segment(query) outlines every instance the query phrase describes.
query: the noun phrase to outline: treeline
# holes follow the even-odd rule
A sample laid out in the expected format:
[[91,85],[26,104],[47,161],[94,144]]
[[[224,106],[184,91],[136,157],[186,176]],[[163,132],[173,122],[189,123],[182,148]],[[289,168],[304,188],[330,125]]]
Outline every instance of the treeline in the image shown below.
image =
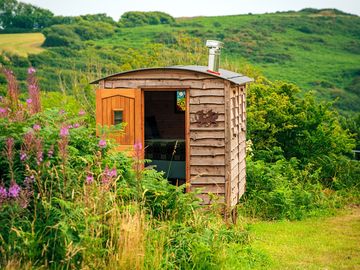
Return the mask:
[[[53,25],[64,24],[72,24],[85,21],[85,22],[109,24],[113,26],[119,26],[130,27],[146,25],[167,24],[172,23],[175,21],[173,17],[163,12],[127,12],[123,14],[118,22],[115,21],[110,17],[105,14],[84,15],[78,16],[56,16],[49,10],[38,7],[30,4],[19,2],[16,0],[0,0],[0,33],[6,33],[29,32],[40,31],[45,28]],[[96,29],[100,31],[104,29]],[[87,33],[90,30],[86,29]],[[82,38],[81,33],[79,38]]]

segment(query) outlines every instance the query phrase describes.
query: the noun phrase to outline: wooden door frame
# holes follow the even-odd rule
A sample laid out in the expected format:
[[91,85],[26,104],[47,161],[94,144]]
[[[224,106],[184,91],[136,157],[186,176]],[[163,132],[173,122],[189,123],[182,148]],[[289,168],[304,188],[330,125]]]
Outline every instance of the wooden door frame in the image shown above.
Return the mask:
[[186,170],[185,174],[186,180],[185,178],[186,184],[186,192],[190,192],[190,86],[163,87],[163,86],[160,87],[153,86],[148,88],[144,87],[140,88],[141,90],[141,94],[142,114],[141,118],[142,136],[142,144],[144,147],[143,154],[145,158],[145,154],[145,115],[145,101],[144,92],[153,92],[157,91],[168,92],[173,92],[181,90],[184,90],[186,94],[186,99],[185,122],[185,131],[184,129],[185,135],[185,170]]

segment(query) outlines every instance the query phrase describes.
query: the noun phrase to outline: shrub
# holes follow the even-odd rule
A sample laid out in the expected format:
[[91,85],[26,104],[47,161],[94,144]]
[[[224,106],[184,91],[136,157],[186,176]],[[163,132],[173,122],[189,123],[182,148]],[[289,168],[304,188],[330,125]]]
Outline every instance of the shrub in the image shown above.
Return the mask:
[[126,27],[132,27],[146,25],[167,24],[174,23],[175,19],[171,16],[170,15],[163,12],[157,12],[159,11],[151,12],[144,12],[130,11],[132,12],[127,12],[122,15],[119,21],[120,24]]

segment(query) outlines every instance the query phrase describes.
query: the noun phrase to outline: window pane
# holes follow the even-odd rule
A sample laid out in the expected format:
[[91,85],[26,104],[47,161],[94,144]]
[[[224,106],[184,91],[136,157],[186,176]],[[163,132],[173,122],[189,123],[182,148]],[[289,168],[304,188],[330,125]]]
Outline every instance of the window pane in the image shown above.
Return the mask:
[[123,111],[114,111],[114,125],[121,124],[123,121]]

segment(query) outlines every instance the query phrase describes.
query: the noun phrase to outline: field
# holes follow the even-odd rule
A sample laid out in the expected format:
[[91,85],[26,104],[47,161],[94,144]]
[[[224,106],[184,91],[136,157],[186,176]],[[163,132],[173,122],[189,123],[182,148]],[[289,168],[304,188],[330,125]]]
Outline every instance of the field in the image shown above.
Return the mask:
[[0,51],[8,52],[22,56],[26,56],[29,54],[35,54],[40,53],[45,50],[41,46],[45,39],[45,37],[40,33],[22,33],[18,34],[0,34]]
[[256,250],[260,251],[269,256],[269,269],[356,269],[360,264],[360,208],[353,208],[344,212],[338,213],[336,217],[310,219],[302,221],[292,222],[288,221],[268,222],[257,222],[250,225],[250,230],[253,234],[254,241],[252,247]]

